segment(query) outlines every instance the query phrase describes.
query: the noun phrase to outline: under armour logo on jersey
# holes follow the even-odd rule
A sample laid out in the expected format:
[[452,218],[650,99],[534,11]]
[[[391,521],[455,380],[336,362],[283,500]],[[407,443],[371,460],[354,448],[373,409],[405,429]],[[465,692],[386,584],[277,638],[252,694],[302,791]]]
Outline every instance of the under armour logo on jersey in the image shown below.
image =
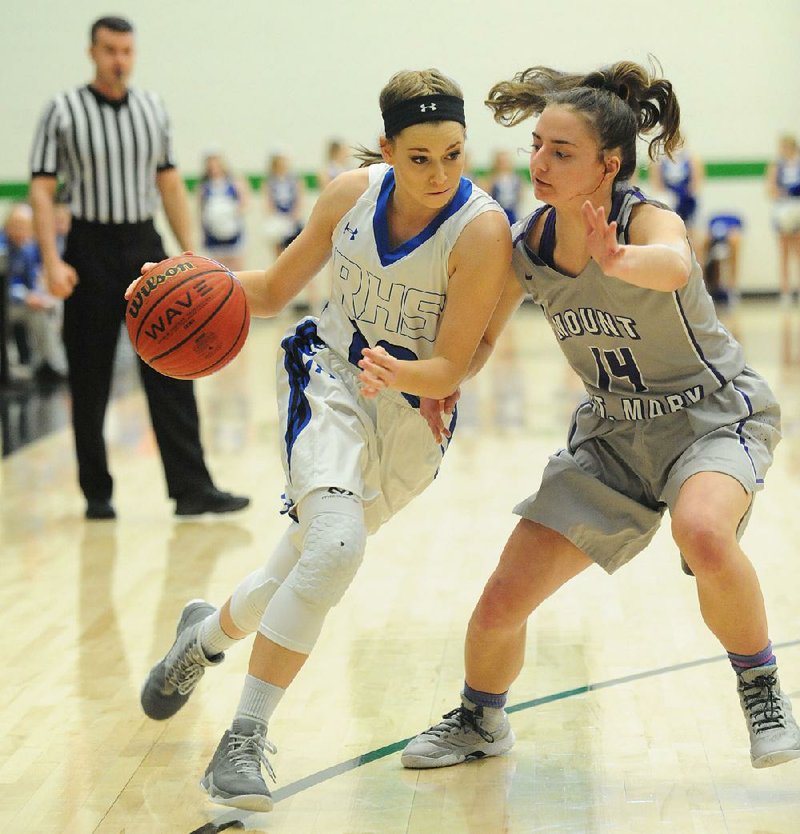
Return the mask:
[[420,112],[424,113],[429,110],[434,112],[437,108],[436,103],[432,103],[428,104],[422,103],[424,104],[420,104]]
[[344,230],[345,233],[350,233],[350,240],[353,241],[358,233],[358,229],[349,227],[349,223],[346,223],[346,226]]

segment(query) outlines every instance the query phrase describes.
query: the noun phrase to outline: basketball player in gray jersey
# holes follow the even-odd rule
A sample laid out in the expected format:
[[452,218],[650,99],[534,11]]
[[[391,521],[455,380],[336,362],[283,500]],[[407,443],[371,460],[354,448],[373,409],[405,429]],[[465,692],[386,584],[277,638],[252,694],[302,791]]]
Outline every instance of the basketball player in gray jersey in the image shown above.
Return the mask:
[[489,330],[500,328],[527,292],[542,307],[563,352],[584,383],[588,398],[575,409],[566,447],[549,458],[539,490],[514,508],[521,517],[472,615],[466,639],[466,673],[461,705],[407,745],[401,763],[410,768],[441,767],[508,751],[515,740],[504,710],[508,689],[522,669],[527,617],[562,585],[594,563],[612,574],[648,545],[668,508],[673,537],[695,578],[702,617],[729,654],[749,734],[753,767],[766,767],[800,757],[800,733],[788,698],[781,691],[758,577],[738,542],[780,436],[780,410],[766,382],[744,363],[741,348],[717,320],[681,217],[625,184],[635,171],[637,136],[655,132],[648,148],[653,159],[661,147],[668,154],[681,144],[678,104],[670,83],[638,65],[625,62],[585,75],[572,75],[538,66],[494,86],[487,102],[499,122],[512,125],[536,114],[530,169],[536,198],[546,204],[514,227],[513,270]]
[[[223,652],[237,640],[257,632],[239,706],[201,782],[214,802],[259,811],[270,811],[273,802],[261,769],[273,773],[265,754],[276,750],[266,739],[268,720],[315,644],[328,611],[341,599],[362,562],[366,538],[434,480],[448,443],[433,438],[421,410],[421,397],[437,400],[450,392],[472,371],[488,323],[499,298],[511,257],[511,237],[506,215],[496,202],[464,177],[464,100],[458,85],[435,70],[397,73],[379,96],[384,125],[380,154],[364,150],[362,169],[341,173],[322,192],[304,229],[267,271],[239,272],[253,315],[276,316],[333,257],[332,293],[320,318],[305,317],[285,335],[278,358],[277,381],[286,492],[287,531],[267,563],[244,579],[219,611],[204,601],[189,601],[181,616],[174,645],[149,673],[140,697],[144,711],[152,719],[167,719],[184,705],[205,668],[222,662]],[[374,381],[368,369],[390,361],[394,386]]]

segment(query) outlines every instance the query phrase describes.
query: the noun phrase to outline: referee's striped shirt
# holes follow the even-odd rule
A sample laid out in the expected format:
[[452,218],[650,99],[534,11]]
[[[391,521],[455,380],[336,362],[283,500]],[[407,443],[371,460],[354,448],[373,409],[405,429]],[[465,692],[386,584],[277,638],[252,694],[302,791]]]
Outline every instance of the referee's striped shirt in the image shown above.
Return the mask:
[[87,84],[54,96],[48,104],[37,128],[30,158],[31,176],[56,176],[63,181],[69,195],[72,215],[77,219],[108,224],[136,223],[152,219],[159,204],[156,177],[157,172],[175,167],[169,118],[161,99],[154,93],[131,88],[120,101],[107,99]]

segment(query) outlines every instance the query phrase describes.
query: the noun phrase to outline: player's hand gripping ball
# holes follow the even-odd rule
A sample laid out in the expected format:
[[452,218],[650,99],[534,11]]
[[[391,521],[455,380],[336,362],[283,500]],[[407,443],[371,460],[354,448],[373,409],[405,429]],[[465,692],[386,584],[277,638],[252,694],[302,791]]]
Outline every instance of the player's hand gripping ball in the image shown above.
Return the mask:
[[249,330],[250,316],[245,291],[236,277],[221,264],[213,260],[191,254],[185,254],[159,262],[137,281],[129,298],[126,314],[126,326],[134,348],[143,361],[164,375],[180,379],[191,379],[206,376],[221,369],[236,357],[245,342]]

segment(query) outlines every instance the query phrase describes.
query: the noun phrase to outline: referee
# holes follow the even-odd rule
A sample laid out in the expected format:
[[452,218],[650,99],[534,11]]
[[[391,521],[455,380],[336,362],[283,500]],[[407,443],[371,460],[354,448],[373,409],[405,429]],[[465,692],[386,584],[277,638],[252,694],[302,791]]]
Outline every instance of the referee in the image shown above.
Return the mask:
[[[167,256],[152,219],[160,197],[169,223],[183,251],[191,249],[191,225],[186,189],[174,163],[169,118],[158,95],[126,86],[134,64],[134,36],[131,22],[119,17],[102,17],[92,25],[89,53],[96,70],[93,82],[56,95],[45,108],[32,147],[30,197],[46,277],[51,293],[65,299],[63,336],[67,354],[79,482],[87,502],[87,519],[112,519],[116,516],[112,501],[113,481],[108,469],[103,427],[110,392],[114,357],[125,312],[124,290],[145,261],[159,261]],[[169,496],[176,501],[175,515],[184,516],[235,511],[247,507],[250,499],[217,490],[204,462],[193,382],[164,377],[139,360],[139,368],[165,473]],[[58,252],[54,219],[54,204],[58,178],[63,180],[71,200],[72,223],[62,260]]]

